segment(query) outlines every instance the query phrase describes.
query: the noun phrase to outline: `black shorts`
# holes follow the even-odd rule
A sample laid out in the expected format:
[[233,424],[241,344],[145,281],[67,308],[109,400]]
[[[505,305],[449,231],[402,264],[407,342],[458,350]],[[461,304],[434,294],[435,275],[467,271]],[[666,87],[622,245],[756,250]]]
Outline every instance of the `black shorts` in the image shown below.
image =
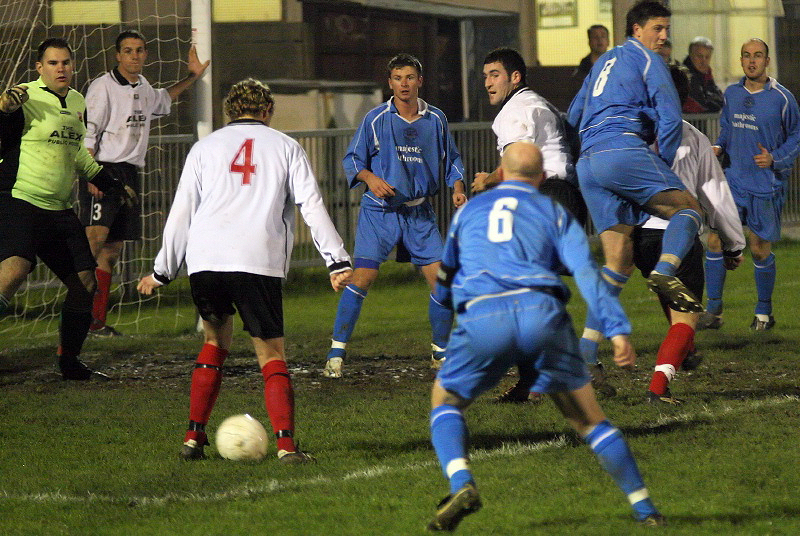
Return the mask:
[[[104,195],[101,199],[97,199],[89,194],[86,182],[81,180],[79,184],[78,195],[78,213],[81,223],[85,226],[101,226],[109,228],[108,242],[116,242],[126,240],[139,240],[142,235],[141,212],[140,203],[135,203],[133,207],[125,204],[119,195]],[[109,173],[131,188],[139,195],[141,191],[141,178],[137,167],[128,163],[109,163],[99,162]]]
[[282,303],[282,278],[239,272],[224,272],[202,271],[190,275],[190,282],[192,297],[202,319],[212,322],[234,314],[238,311],[246,331],[253,337],[268,339],[283,337],[284,333]]
[[26,201],[14,198],[7,194],[0,194],[0,261],[15,255],[27,259],[35,266],[37,255],[62,281],[69,275],[88,270],[93,270],[96,266],[84,229],[72,209],[52,211],[39,208]]
[[[655,229],[636,227],[633,232],[634,264],[641,272],[644,277],[648,277],[650,273],[655,267],[661,254],[662,240],[664,231],[660,229]],[[684,284],[698,299],[702,300],[704,288],[704,249],[698,237],[696,237],[694,243],[677,270],[676,275]]]
[[585,227],[588,216],[588,211],[581,193],[578,187],[567,181],[559,178],[548,178],[540,185],[539,190],[542,194],[546,195],[556,201],[569,211],[577,220],[581,226]]

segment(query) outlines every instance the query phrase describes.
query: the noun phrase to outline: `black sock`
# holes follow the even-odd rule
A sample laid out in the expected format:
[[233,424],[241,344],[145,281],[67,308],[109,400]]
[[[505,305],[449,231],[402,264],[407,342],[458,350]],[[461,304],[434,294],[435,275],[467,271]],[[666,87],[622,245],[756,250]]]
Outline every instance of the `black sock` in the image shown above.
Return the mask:
[[91,311],[85,310],[74,310],[66,305],[62,309],[60,326],[61,360],[71,360],[77,358],[81,352],[82,346],[86,338],[92,318]]

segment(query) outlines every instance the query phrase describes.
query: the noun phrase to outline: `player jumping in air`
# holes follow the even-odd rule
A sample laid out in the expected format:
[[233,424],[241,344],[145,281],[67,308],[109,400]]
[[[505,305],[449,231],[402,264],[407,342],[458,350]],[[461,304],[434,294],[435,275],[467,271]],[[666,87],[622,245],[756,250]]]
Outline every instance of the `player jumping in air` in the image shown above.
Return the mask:
[[[665,63],[655,52],[667,38],[671,12],[659,2],[645,1],[633,6],[627,13],[627,41],[604,54],[595,64],[569,109],[567,120],[581,132],[581,154],[577,167],[581,190],[601,239],[605,260],[602,270],[603,278],[615,295],[619,294],[633,271],[631,235],[635,226],[642,223],[652,214],[670,220],[663,237],[660,257],[648,280],[650,288],[670,301],[674,310],[699,313],[703,309],[698,298],[676,277],[675,272],[692,245],[702,222],[701,207],[671,168],[681,139],[682,123],[680,102]],[[582,345],[589,341],[595,346],[601,335],[598,320],[588,313]],[[657,141],[658,154],[648,147]],[[586,353],[597,348],[583,348]]]

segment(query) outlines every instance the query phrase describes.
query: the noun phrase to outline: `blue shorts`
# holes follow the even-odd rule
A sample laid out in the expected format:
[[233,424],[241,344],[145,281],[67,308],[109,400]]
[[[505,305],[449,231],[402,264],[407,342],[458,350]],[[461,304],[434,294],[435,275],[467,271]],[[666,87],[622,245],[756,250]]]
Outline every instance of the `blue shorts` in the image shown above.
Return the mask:
[[582,387],[590,381],[590,374],[581,355],[570,317],[561,301],[555,297],[536,290],[529,290],[522,293],[484,299],[471,305],[465,312],[458,315],[458,326],[453,330],[447,348],[447,358],[437,376],[443,387],[465,399],[471,400],[496,385],[512,366],[522,363],[532,363],[538,373],[538,378],[531,390],[543,393],[571,391]]
[[611,140],[598,143],[582,153],[577,165],[580,188],[594,224],[599,233],[617,224],[636,225],[642,224],[649,217],[642,207],[656,194],[668,190],[685,190],[686,188],[679,178],[660,157],[650,150],[642,139],[634,135],[621,135]]
[[760,238],[765,241],[776,242],[781,238],[781,216],[786,194],[782,192],[769,197],[760,197],[745,191],[736,191],[731,187],[731,192],[737,208],[741,222]]
[[386,260],[393,249],[400,244],[407,252],[412,263],[419,266],[423,266],[442,260],[443,242],[438,228],[435,214],[430,203],[426,200],[419,205],[411,207],[405,206],[390,209],[362,204],[358,219],[354,252],[356,266],[372,265],[376,267]]

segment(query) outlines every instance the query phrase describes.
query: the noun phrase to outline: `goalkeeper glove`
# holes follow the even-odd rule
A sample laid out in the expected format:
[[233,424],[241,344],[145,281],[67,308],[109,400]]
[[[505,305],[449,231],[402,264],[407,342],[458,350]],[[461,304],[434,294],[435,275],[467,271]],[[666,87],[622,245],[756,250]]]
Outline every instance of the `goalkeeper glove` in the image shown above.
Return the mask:
[[28,100],[29,96],[27,92],[27,86],[23,85],[16,85],[6,90],[3,95],[2,101],[0,101],[0,109],[6,113],[12,113],[18,109]]
[[129,206],[133,206],[138,202],[138,198],[135,192],[130,186],[126,185],[119,179],[108,172],[105,168],[101,168],[101,170],[89,181],[105,194],[115,194],[120,196],[125,204]]

